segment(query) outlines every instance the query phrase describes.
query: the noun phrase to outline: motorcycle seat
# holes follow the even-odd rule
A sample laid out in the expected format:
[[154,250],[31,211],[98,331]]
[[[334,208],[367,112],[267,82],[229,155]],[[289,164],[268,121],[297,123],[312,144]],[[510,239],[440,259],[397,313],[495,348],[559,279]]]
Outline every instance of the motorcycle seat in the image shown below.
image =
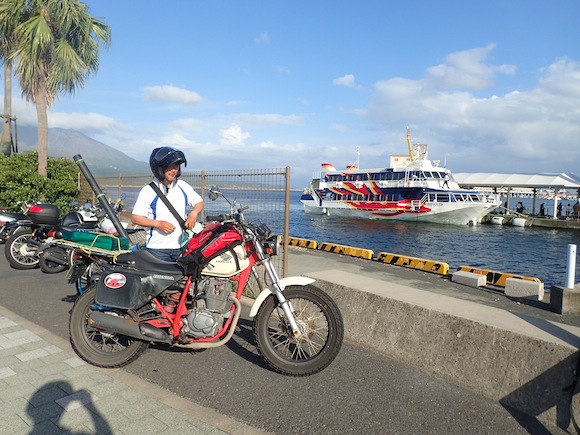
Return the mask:
[[169,274],[183,274],[183,270],[177,263],[164,261],[159,259],[149,252],[145,250],[137,250],[129,253],[120,254],[116,260],[117,264],[131,267],[143,271],[148,271]]
[[63,225],[62,224],[58,226],[58,230],[61,231],[95,231],[96,229],[96,224],[94,223],[85,223],[81,224]]
[[2,212],[0,217],[0,221],[10,221],[23,220],[27,220],[28,218],[24,214],[15,212]]

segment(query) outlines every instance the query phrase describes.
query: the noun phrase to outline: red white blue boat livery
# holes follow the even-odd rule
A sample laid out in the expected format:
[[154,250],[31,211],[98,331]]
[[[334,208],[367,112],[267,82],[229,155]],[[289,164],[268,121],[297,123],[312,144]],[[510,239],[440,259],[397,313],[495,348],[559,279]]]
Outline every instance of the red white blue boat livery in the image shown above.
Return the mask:
[[390,167],[381,169],[359,169],[357,165],[338,171],[329,163],[322,164],[322,170],[314,175],[310,187],[305,190],[301,198],[306,213],[320,214],[336,216],[417,221],[448,224],[475,224],[500,204],[499,199],[475,190],[462,189],[454,179],[450,171],[438,166],[438,161],[432,162],[428,159],[427,144],[411,144],[410,134],[407,129],[408,155],[395,155],[390,157]]

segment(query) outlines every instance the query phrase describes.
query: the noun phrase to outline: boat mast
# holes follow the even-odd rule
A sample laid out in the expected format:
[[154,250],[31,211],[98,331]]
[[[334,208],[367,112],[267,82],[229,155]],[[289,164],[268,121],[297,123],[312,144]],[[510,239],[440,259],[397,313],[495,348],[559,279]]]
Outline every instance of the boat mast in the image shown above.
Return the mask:
[[407,125],[407,133],[406,135],[407,139],[407,143],[409,151],[410,160],[412,161],[416,160],[415,159],[412,149],[411,137],[410,130],[410,129]]

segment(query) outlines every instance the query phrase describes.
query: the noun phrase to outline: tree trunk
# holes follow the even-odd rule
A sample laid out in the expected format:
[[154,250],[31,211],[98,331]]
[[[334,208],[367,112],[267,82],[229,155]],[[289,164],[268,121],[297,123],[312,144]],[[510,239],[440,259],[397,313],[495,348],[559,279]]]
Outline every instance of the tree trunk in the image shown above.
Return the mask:
[[2,133],[0,139],[0,149],[1,153],[7,156],[11,156],[13,141],[12,143],[11,116],[11,100],[12,72],[11,63],[5,60],[4,67],[4,113]]
[[39,91],[35,93],[34,97],[37,114],[38,124],[38,174],[47,178],[48,143],[48,117],[47,112],[48,106],[46,96],[46,92]]

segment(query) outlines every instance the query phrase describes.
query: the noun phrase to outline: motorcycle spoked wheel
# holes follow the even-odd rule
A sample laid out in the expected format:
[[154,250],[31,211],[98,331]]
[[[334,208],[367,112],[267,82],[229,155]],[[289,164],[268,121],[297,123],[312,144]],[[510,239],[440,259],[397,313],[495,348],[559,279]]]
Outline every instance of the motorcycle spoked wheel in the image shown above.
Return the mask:
[[293,336],[282,309],[274,295],[266,299],[258,311],[253,326],[254,341],[261,355],[274,370],[285,375],[294,376],[308,376],[323,370],[335,359],[342,345],[344,334],[344,328],[342,316],[335,302],[323,290],[311,285],[305,286],[288,286],[284,291],[284,295],[292,307],[295,318],[302,332],[302,336],[297,338]]
[[39,259],[36,248],[28,246],[27,242],[32,237],[32,229],[27,227],[23,227],[15,230],[8,239],[5,245],[5,255],[10,265],[14,268],[23,270],[36,268],[39,262]]
[[125,366],[139,357],[147,348],[150,343],[112,332],[93,328],[87,324],[90,311],[99,309],[95,305],[96,286],[91,286],[82,293],[76,300],[71,312],[69,324],[70,343],[79,357],[93,365],[106,368],[115,368]]
[[[39,265],[42,272],[51,274],[54,273],[60,273],[68,268],[69,260],[69,256],[66,250],[57,246],[51,246],[42,253],[39,257]],[[58,258],[66,264],[58,263],[45,257],[49,254]]]

